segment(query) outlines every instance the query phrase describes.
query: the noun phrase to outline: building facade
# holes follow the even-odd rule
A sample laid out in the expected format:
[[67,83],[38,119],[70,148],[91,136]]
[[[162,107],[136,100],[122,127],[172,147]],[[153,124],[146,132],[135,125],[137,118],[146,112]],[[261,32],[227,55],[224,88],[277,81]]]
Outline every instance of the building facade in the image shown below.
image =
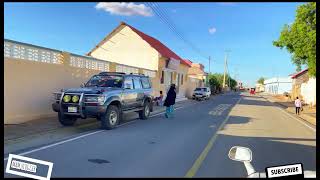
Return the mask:
[[[163,91],[164,95],[172,83],[176,84],[177,88],[177,96],[182,98],[188,96],[187,91],[197,82],[192,82],[188,76],[189,69],[192,67],[192,63],[183,59],[158,40],[148,35],[125,23],[121,22],[119,26],[118,26],[109,34],[94,48],[90,51],[87,55],[95,58],[118,63],[124,65],[117,65],[117,67],[111,67],[111,71],[131,73],[129,72],[148,74],[151,78],[155,96],[158,96],[160,91]],[[126,66],[131,66],[131,68],[126,68]]]
[[188,70],[188,76],[191,82],[190,83],[189,87],[187,91],[187,96],[190,97],[192,96],[193,92],[194,89],[198,87],[202,87],[206,86],[207,77],[207,73],[204,70],[204,66],[200,63],[194,63],[191,61],[187,59],[184,60],[188,62],[192,65],[191,66]]
[[301,85],[304,83],[308,82],[309,78],[308,73],[308,69],[306,69],[304,70],[299,72],[291,75],[292,81],[292,100],[293,100],[297,97],[302,98],[301,91]]
[[255,87],[256,88],[256,92],[264,92],[265,90],[265,88],[263,84],[257,83]]

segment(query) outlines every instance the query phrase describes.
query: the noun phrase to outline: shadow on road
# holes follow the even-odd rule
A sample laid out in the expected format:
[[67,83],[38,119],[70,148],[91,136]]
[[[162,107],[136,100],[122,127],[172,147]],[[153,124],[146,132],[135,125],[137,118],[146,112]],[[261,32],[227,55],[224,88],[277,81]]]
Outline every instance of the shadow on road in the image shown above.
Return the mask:
[[[302,163],[304,170],[316,171],[316,146],[303,145],[300,141],[316,141],[315,139],[285,138],[261,137],[247,137],[235,136],[219,134],[218,139],[215,145],[216,149],[219,147],[219,152],[223,152],[223,154],[216,154],[216,161],[221,163],[223,160],[227,163],[220,168],[227,169],[230,167],[230,171],[236,171],[238,170],[233,168],[239,168],[239,165],[232,167],[232,164],[239,163],[237,162],[233,163],[232,160],[228,159],[228,152],[232,146],[244,146],[250,148],[252,151],[253,157],[252,164],[255,169],[260,172],[264,172],[266,167],[283,165],[287,164]],[[220,169],[221,171],[219,173],[219,169],[215,169],[215,176],[220,177],[227,177],[229,174],[225,174],[225,170]],[[240,163],[240,164],[245,171],[245,167]],[[291,143],[285,142],[280,142],[285,140]]]
[[[206,166],[202,167],[197,176],[200,177],[246,177],[245,166],[240,162],[233,161],[228,158],[228,153],[231,147],[236,146],[242,146],[250,148],[252,151],[253,157],[252,164],[256,171],[261,172],[265,172],[265,167],[278,166],[289,164],[303,163],[303,170],[316,171],[316,137],[309,138],[303,137],[299,138],[298,134],[292,138],[285,135],[276,137],[268,134],[266,137],[259,137],[259,131],[264,131],[268,130],[263,128],[258,129],[242,126],[250,122],[254,122],[252,118],[237,116],[230,116],[230,117],[223,129],[219,130],[217,139],[214,143],[212,151],[206,159]],[[228,125],[233,125],[229,127]]]
[[267,101],[263,98],[259,97],[247,96],[243,96],[242,99],[239,104],[242,105],[246,105],[261,106],[274,106],[276,105],[272,103],[268,101]]

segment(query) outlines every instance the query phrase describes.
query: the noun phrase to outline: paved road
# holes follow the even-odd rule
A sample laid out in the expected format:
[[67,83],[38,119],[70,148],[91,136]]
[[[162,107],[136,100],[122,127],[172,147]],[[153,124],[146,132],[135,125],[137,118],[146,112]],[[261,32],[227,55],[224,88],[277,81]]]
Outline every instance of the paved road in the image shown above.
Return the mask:
[[145,121],[135,121],[126,125],[110,131],[96,131],[89,135],[23,155],[28,157],[54,162],[52,177],[182,177],[186,176],[193,177],[246,177],[246,172],[242,163],[229,160],[227,155],[230,148],[235,145],[248,146],[253,152],[253,166],[259,171],[264,171],[264,167],[302,162],[305,170],[316,170],[316,132],[279,109],[271,103],[262,98],[249,96],[245,94],[233,93],[217,96],[207,101],[203,101],[192,106],[187,106],[177,110],[174,119],[165,119],[162,115],[153,117]]

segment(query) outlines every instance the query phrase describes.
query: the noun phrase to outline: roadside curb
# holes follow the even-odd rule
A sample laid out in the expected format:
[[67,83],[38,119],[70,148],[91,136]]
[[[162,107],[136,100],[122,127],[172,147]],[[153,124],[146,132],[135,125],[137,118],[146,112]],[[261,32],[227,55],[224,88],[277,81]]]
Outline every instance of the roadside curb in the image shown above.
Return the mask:
[[[10,145],[18,143],[24,141],[28,139],[37,137],[43,135],[48,135],[54,133],[65,133],[75,131],[81,131],[81,129],[87,128],[98,124],[100,122],[96,121],[92,121],[94,122],[90,122],[82,124],[77,126],[69,127],[58,127],[50,129],[45,129],[42,131],[40,131],[17,137],[8,139],[4,139],[4,145]],[[160,110],[154,110],[151,114],[150,112],[150,116],[152,116],[165,112],[165,108],[163,107],[162,107],[158,109]],[[184,99],[184,100],[177,102],[175,108],[180,108],[185,101],[189,99]]]
[[[295,117],[307,122],[315,126],[316,126],[316,118],[314,118],[310,116],[303,114],[299,115],[301,116],[295,116]],[[290,108],[278,102],[274,101],[271,100],[265,97],[260,95],[261,98],[263,98],[268,101],[277,105],[283,109],[287,112],[291,114],[292,114],[292,111],[290,111]]]

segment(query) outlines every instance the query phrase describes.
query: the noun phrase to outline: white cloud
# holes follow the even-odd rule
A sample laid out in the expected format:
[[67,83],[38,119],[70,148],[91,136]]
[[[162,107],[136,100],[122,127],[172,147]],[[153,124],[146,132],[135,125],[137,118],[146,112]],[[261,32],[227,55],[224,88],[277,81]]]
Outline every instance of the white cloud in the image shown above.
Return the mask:
[[133,16],[135,15],[140,16],[153,16],[153,13],[151,9],[143,4],[138,4],[130,2],[131,3],[121,2],[100,2],[94,7],[97,9],[101,9],[114,15]]
[[210,34],[214,34],[216,32],[216,28],[212,27],[213,28],[209,28],[209,32]]

